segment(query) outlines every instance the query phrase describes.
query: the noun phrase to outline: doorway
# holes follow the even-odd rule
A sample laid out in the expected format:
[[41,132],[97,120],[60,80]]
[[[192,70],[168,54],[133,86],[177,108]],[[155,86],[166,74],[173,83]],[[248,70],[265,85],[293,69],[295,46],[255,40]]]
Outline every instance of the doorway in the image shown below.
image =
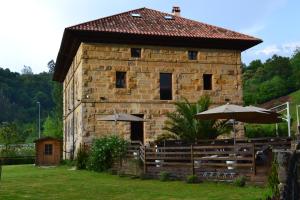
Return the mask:
[[[144,122],[131,122],[131,135],[130,137],[131,141],[142,141],[140,142],[144,143]],[[144,114],[132,114],[137,117],[144,118]]]

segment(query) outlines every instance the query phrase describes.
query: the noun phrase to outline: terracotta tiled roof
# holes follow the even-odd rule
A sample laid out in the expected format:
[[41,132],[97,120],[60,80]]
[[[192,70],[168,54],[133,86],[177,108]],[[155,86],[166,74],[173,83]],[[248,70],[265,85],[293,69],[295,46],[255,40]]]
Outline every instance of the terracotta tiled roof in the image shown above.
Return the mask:
[[[158,11],[146,8],[142,8],[133,10],[119,14],[91,21],[77,25],[66,28],[71,30],[105,32],[123,33],[132,34],[155,36],[181,37],[196,38],[205,38],[226,39],[249,40],[259,40],[259,39],[243,34],[222,28],[199,22],[181,17]],[[135,18],[132,14],[139,14],[140,16]],[[165,19],[165,16],[169,16],[173,19]]]
[[218,27],[195,21],[181,17],[158,11],[146,8],[142,8],[91,21],[66,28],[64,32],[54,71],[53,80],[63,82],[74,57],[81,42],[129,44],[134,45],[147,45],[170,46],[218,49],[227,49],[243,51],[262,42],[260,39],[233,31]]

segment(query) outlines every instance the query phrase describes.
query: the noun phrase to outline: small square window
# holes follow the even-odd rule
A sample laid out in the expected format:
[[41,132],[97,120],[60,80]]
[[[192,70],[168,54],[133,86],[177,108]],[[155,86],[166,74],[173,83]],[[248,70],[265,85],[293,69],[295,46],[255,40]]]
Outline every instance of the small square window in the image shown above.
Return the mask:
[[51,144],[45,144],[44,154],[47,155],[52,155],[53,149],[53,145]]
[[197,60],[198,51],[188,51],[188,59],[191,60]]
[[116,73],[116,88],[126,88],[126,72],[122,72],[118,71]]
[[131,48],[131,57],[134,58],[140,58],[141,56],[141,48]]
[[206,90],[212,90],[212,74],[203,74],[203,89]]

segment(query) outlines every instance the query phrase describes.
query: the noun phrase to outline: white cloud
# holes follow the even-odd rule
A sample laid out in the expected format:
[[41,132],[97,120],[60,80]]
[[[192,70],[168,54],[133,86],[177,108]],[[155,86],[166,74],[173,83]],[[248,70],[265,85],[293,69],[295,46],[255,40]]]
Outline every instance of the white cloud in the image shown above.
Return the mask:
[[289,56],[298,48],[300,48],[300,42],[296,41],[296,42],[285,43],[280,45],[276,45],[276,44],[264,47],[264,48],[254,51],[254,54],[257,55],[272,56],[270,55],[277,54],[282,55]]
[[289,53],[289,54],[294,52],[297,48],[300,48],[300,42],[293,42],[291,43],[287,43],[283,45],[282,44],[282,48],[283,52],[288,53]]
[[270,45],[272,46],[268,46],[262,49],[255,51],[256,56],[257,55],[262,54],[269,56],[277,53],[280,52],[280,48],[276,45]]

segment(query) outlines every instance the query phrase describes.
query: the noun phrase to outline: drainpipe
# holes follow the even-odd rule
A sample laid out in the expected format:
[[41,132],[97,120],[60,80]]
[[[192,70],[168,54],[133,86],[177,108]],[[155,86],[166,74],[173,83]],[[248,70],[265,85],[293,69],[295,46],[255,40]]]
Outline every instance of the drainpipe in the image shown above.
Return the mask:
[[72,130],[73,138],[72,136],[73,141],[72,154],[72,160],[74,159],[75,149],[75,118],[74,120],[75,114],[75,108],[74,110],[75,106],[75,84],[74,86],[75,80],[74,82],[75,77],[74,74],[75,76],[74,67],[73,69],[73,73],[72,88],[73,86],[72,91],[72,105],[73,103],[72,110],[73,108],[72,113],[73,111],[72,116]]

